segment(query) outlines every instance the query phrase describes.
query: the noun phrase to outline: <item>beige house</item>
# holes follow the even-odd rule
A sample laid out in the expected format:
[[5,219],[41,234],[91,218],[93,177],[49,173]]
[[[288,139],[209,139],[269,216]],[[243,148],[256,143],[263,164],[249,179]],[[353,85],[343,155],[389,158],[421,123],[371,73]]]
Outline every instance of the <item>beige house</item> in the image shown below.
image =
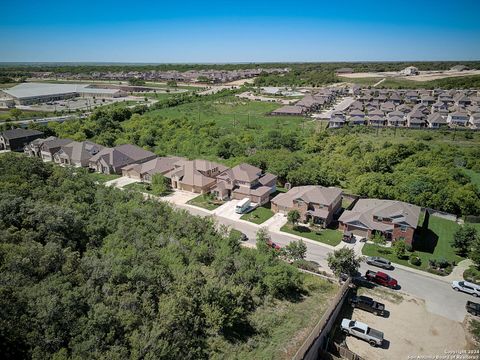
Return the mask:
[[53,154],[53,158],[54,162],[60,164],[65,165],[69,165],[77,167],[88,167],[90,158],[95,155],[105,147],[89,141],[78,142],[73,140],[72,142],[60,147],[58,151]]
[[186,159],[181,157],[171,156],[173,157],[158,157],[144,163],[136,163],[128,165],[122,168],[122,176],[130,177],[131,178],[140,180],[143,182],[151,182],[153,175],[158,174],[164,175],[171,171],[175,168],[175,164],[181,161],[186,161]]
[[360,199],[351,210],[344,211],[339,219],[339,229],[343,231],[348,231],[356,235],[369,238],[375,233],[383,234],[389,240],[403,240],[411,244],[413,241],[414,232],[417,227],[420,215],[420,207],[400,201],[373,199]]
[[326,187],[310,185],[311,186],[301,186],[292,188],[286,193],[280,194],[271,200],[271,207],[273,212],[286,214],[292,210],[297,210],[300,214],[300,221],[305,222],[311,221],[314,223],[319,224],[325,227],[331,223],[334,214],[340,209],[342,200],[342,190],[335,187]]
[[208,192],[216,185],[216,177],[228,168],[226,166],[213,162],[205,160],[191,160],[181,161],[175,162],[173,170],[170,171],[164,175],[171,180],[171,188],[178,189],[202,194]]
[[212,191],[215,197],[219,199],[236,199],[240,200],[248,197],[252,202],[262,205],[266,203],[270,200],[270,195],[276,191],[276,183],[277,177],[269,173],[264,173],[261,169],[249,164],[244,163],[224,171],[216,177],[216,184]]

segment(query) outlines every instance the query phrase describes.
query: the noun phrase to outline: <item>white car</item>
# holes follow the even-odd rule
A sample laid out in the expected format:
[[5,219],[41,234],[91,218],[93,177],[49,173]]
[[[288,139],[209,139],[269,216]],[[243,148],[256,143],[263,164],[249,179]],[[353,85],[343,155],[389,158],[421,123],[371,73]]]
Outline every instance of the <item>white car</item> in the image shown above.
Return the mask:
[[452,288],[457,291],[461,291],[472,295],[476,297],[480,296],[480,286],[466,281],[453,281],[452,284]]

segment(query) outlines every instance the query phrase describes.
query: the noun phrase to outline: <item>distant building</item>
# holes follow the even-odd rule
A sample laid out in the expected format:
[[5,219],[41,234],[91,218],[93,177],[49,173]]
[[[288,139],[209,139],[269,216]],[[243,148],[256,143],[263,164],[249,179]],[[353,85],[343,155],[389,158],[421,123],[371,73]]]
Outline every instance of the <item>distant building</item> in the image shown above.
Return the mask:
[[468,67],[464,65],[455,65],[457,66],[453,66],[450,70],[450,71],[457,72],[464,71],[468,70]]
[[410,66],[400,71],[400,75],[407,76],[411,76],[420,74],[419,73],[419,69],[413,66]]
[[86,84],[61,84],[39,83],[22,83],[11,88],[3,90],[3,94],[7,97],[14,100],[15,103],[21,105],[28,105],[45,102],[62,100],[79,97],[117,98],[126,95],[121,89],[107,89],[99,88]]

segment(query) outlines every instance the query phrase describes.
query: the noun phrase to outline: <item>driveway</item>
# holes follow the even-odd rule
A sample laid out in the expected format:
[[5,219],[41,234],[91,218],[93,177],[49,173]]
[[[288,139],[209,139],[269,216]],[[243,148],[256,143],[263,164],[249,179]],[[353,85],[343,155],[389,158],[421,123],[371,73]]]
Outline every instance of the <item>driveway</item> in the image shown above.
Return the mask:
[[127,185],[130,184],[137,182],[140,182],[140,180],[127,177],[121,177],[116,179],[105,182],[105,186],[111,186],[119,188],[122,188]]
[[239,214],[235,212],[236,205],[238,204],[240,200],[230,200],[213,211],[213,213],[217,216],[229,219],[230,220],[240,220],[240,219],[243,214]]
[[200,195],[201,194],[189,192],[181,190],[174,190],[170,195],[164,196],[160,198],[161,200],[169,202],[176,205],[183,205],[187,203],[190,200]]

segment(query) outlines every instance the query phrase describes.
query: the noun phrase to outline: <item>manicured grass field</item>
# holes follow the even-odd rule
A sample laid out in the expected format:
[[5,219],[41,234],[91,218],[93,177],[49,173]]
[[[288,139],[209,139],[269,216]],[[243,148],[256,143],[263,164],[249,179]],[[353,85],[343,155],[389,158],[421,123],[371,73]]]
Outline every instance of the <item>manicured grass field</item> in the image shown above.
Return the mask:
[[306,238],[327,244],[332,246],[336,246],[341,242],[342,238],[342,234],[340,231],[332,229],[319,229],[318,231],[312,230],[305,226],[297,225],[295,229],[293,228],[291,224],[286,224],[279,230],[285,232]]
[[89,173],[89,175],[92,179],[92,180],[102,184],[108,181],[116,179],[120,177],[120,175],[114,174],[107,174],[92,172],[94,173]]
[[[408,259],[398,259],[393,249],[379,246],[372,244],[365,244],[363,248],[362,253],[367,256],[378,256],[386,258],[393,262],[403,265],[423,270],[427,270],[428,266],[428,260],[433,259],[437,260],[441,259],[445,259],[450,262],[455,261],[456,264],[463,259],[457,255],[451,245],[455,231],[459,226],[456,222],[433,216],[430,216],[428,229],[419,229],[419,239],[415,242],[413,254],[417,255],[422,261],[421,266],[415,266],[409,263]],[[411,253],[407,252],[408,257]]]
[[270,218],[275,214],[271,211],[269,206],[261,206],[256,208],[252,211],[241,216],[241,219],[257,224],[260,224],[264,222]]
[[269,301],[255,310],[249,317],[254,327],[250,331],[251,335],[247,341],[221,341],[218,347],[220,351],[218,359],[233,358],[239,360],[266,359],[276,359],[281,360],[292,359],[298,349],[321,318],[338,290],[338,286],[318,277],[305,274],[304,283],[308,293],[296,301],[278,300]]
[[187,204],[188,204],[200,207],[209,210],[213,210],[217,208],[224,203],[214,200],[210,199],[207,195],[203,194],[202,194],[188,201]]

